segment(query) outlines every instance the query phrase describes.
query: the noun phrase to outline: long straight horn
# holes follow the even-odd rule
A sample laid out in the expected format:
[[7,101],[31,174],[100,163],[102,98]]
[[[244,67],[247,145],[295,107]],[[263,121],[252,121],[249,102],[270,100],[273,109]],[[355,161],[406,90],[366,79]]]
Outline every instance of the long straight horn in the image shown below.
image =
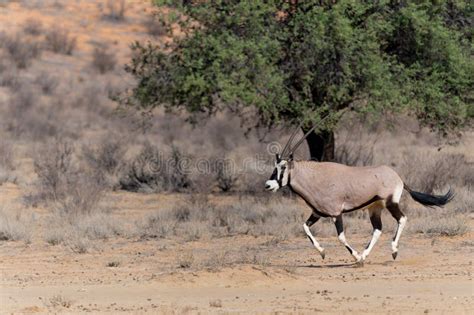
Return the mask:
[[294,138],[301,127],[302,127],[303,123],[304,122],[300,122],[300,123],[297,127],[293,132],[284,148],[281,153],[281,156],[284,156],[285,153],[290,146],[294,139]]
[[[312,128],[308,130],[302,138],[297,142],[293,148],[291,148],[290,153],[290,154],[294,153],[294,152],[309,135],[309,134],[315,130],[318,125],[319,124],[314,124]],[[323,122],[328,116],[327,116],[323,118],[319,123]]]

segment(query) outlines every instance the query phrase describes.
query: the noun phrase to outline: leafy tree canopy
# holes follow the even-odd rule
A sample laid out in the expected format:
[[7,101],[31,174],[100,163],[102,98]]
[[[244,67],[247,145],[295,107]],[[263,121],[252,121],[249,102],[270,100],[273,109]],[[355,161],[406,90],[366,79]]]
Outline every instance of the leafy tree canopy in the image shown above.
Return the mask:
[[472,8],[469,1],[401,0],[357,1],[351,0],[329,1],[259,1],[216,0],[212,1],[184,1],[162,0],[154,3],[167,7],[167,15],[161,17],[174,32],[173,42],[165,47],[152,44],[133,44],[134,56],[127,68],[139,81],[125,103],[146,112],[158,106],[171,110],[186,109],[192,119],[227,108],[260,125],[269,126],[283,122],[293,123],[305,120],[309,125],[328,115],[333,118],[323,127],[330,131],[343,110],[349,108],[364,114],[402,112],[414,115],[424,124],[445,133],[466,123],[474,114],[472,107],[472,86],[474,69],[472,59]]

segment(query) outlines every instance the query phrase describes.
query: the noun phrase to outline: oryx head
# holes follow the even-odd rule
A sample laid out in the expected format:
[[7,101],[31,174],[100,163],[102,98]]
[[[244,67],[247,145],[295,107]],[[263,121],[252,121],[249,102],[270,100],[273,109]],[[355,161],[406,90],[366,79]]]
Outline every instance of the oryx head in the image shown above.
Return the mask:
[[290,169],[289,164],[293,157],[289,158],[283,159],[280,154],[276,154],[275,168],[269,180],[266,181],[265,186],[266,190],[270,191],[275,192],[280,188],[286,186],[288,183]]
[[265,189],[269,191],[276,192],[280,188],[288,185],[290,177],[291,164],[293,160],[293,153],[312,131],[314,131],[317,125],[315,125],[305,133],[303,137],[290,149],[290,146],[299,129],[303,126],[301,122],[298,127],[294,131],[288,141],[281,153],[277,153],[276,156],[275,167],[271,176],[265,183]]

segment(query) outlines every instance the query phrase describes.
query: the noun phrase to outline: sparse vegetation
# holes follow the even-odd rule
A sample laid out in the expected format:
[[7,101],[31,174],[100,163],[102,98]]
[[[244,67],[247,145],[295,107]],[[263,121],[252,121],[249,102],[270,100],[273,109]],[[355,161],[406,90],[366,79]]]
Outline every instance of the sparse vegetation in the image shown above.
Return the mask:
[[111,261],[109,262],[108,262],[106,266],[111,268],[114,267],[118,267],[120,266],[120,262],[118,261]]
[[108,46],[104,45],[101,45],[101,46],[94,48],[92,65],[99,73],[103,74],[107,72],[111,71],[115,68],[117,61],[114,53],[109,50]]
[[217,237],[242,234],[258,236],[271,235],[284,239],[301,234],[300,224],[303,219],[303,209],[287,211],[294,208],[290,201],[284,198],[267,203],[260,202],[256,199],[248,198],[233,205],[223,206],[216,206],[201,198],[194,197],[183,201],[171,209],[167,210],[162,210],[138,223],[137,230],[141,238],[166,238],[172,236],[182,236],[189,240],[196,240],[205,234]]
[[122,190],[149,192],[156,191],[166,191],[181,192],[192,188],[192,182],[187,169],[190,159],[185,153],[175,146],[171,146],[171,152],[167,154],[160,150],[156,147],[147,142],[139,154],[133,160],[128,163],[123,176],[120,181]]
[[15,164],[13,160],[14,158],[13,146],[8,142],[4,141],[0,141],[0,185],[6,182],[15,182],[16,177],[12,174],[15,169]]
[[95,148],[91,146],[83,146],[83,156],[86,162],[89,166],[98,176],[102,178],[109,187],[118,188],[120,173],[125,164],[124,156],[126,149],[122,142],[108,137],[104,137]]
[[351,126],[344,126],[337,136],[335,152],[335,160],[336,162],[351,166],[364,166],[373,165],[375,145],[377,141],[377,134],[368,134],[361,122],[358,123],[352,123]]
[[218,308],[222,308],[222,301],[219,299],[215,299],[217,300],[211,300],[209,303],[210,307]]
[[31,242],[32,233],[33,217],[26,216],[19,211],[13,212],[0,209],[0,241],[22,241],[28,244]]
[[23,26],[23,29],[24,33],[34,36],[38,36],[42,34],[43,30],[43,25],[41,21],[34,18],[30,18],[26,20]]
[[0,81],[0,86],[4,87],[8,87],[14,90],[20,87],[20,80],[18,76],[18,71],[16,68],[12,67],[2,66],[3,68],[1,72]]
[[226,192],[230,191],[235,188],[238,178],[238,173],[236,169],[234,169],[235,165],[233,165],[231,160],[224,157],[224,158],[215,160],[215,168],[217,186],[222,192]]
[[106,9],[104,16],[105,18],[113,21],[123,21],[125,18],[126,8],[126,4],[125,0],[105,0],[105,11]]
[[52,27],[47,31],[45,39],[46,43],[46,48],[54,52],[68,55],[72,55],[73,52],[76,47],[76,43],[77,41],[76,37],[71,36],[68,30],[55,27]]
[[39,194],[43,196],[47,200],[58,200],[64,197],[65,193],[64,188],[71,177],[76,176],[76,171],[74,168],[72,158],[73,148],[70,143],[66,141],[58,140],[41,149],[37,154],[35,161],[35,171],[38,177],[38,186]]
[[41,89],[41,90],[44,94],[49,95],[53,94],[59,84],[58,78],[57,77],[46,72],[42,72],[36,77],[35,82]]
[[26,37],[21,34],[12,35],[8,35],[4,33],[0,33],[0,46],[7,52],[10,59],[15,63],[18,68],[23,69],[27,68],[30,64],[33,59],[38,58],[41,54],[41,47],[39,43],[35,40]]
[[414,222],[410,222],[411,230],[415,233],[420,233],[425,234],[431,236],[448,236],[450,237],[462,235],[469,231],[468,219],[464,216],[451,213],[448,215],[430,215],[429,217],[419,218],[415,219]]
[[56,216],[52,216],[46,223],[47,229],[43,235],[44,241],[53,246],[61,244],[72,251],[81,254],[86,253],[96,248],[96,241],[101,240],[105,240],[111,237],[117,237],[121,235],[125,235],[125,229],[122,222],[112,217],[108,214],[102,213],[103,214],[85,215],[76,216],[73,220]]
[[407,184],[420,190],[428,193],[432,193],[436,190],[451,185],[455,185],[472,187],[474,184],[474,169],[473,164],[468,162],[464,154],[449,154],[441,153],[434,155],[427,155],[408,153],[404,155],[404,164],[401,170],[402,174],[406,180]]
[[71,219],[78,216],[87,215],[94,213],[100,200],[102,199],[104,192],[104,186],[102,181],[98,175],[79,168],[73,158],[73,153],[74,149],[68,141],[57,140],[43,148],[37,153],[34,164],[38,180],[36,186],[36,191],[30,199],[34,202],[42,202],[47,204],[61,215]]
[[1,139],[0,144],[0,169],[11,170],[15,169],[14,168],[14,157],[13,146],[11,143]]
[[59,307],[62,308],[69,308],[71,307],[73,303],[72,300],[69,299],[62,295],[55,295],[49,299],[48,307],[49,306],[55,308]]
[[194,261],[194,255],[190,252],[186,253],[184,253],[178,254],[177,259],[177,263],[179,268],[187,269],[191,267],[193,265]]

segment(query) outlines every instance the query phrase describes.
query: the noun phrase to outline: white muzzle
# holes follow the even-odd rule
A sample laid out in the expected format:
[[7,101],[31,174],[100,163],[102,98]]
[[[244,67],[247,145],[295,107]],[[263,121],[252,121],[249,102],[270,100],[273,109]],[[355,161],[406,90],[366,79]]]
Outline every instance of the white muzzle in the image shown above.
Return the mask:
[[267,180],[265,183],[265,189],[269,191],[275,192],[279,189],[279,185],[277,181],[275,180]]

